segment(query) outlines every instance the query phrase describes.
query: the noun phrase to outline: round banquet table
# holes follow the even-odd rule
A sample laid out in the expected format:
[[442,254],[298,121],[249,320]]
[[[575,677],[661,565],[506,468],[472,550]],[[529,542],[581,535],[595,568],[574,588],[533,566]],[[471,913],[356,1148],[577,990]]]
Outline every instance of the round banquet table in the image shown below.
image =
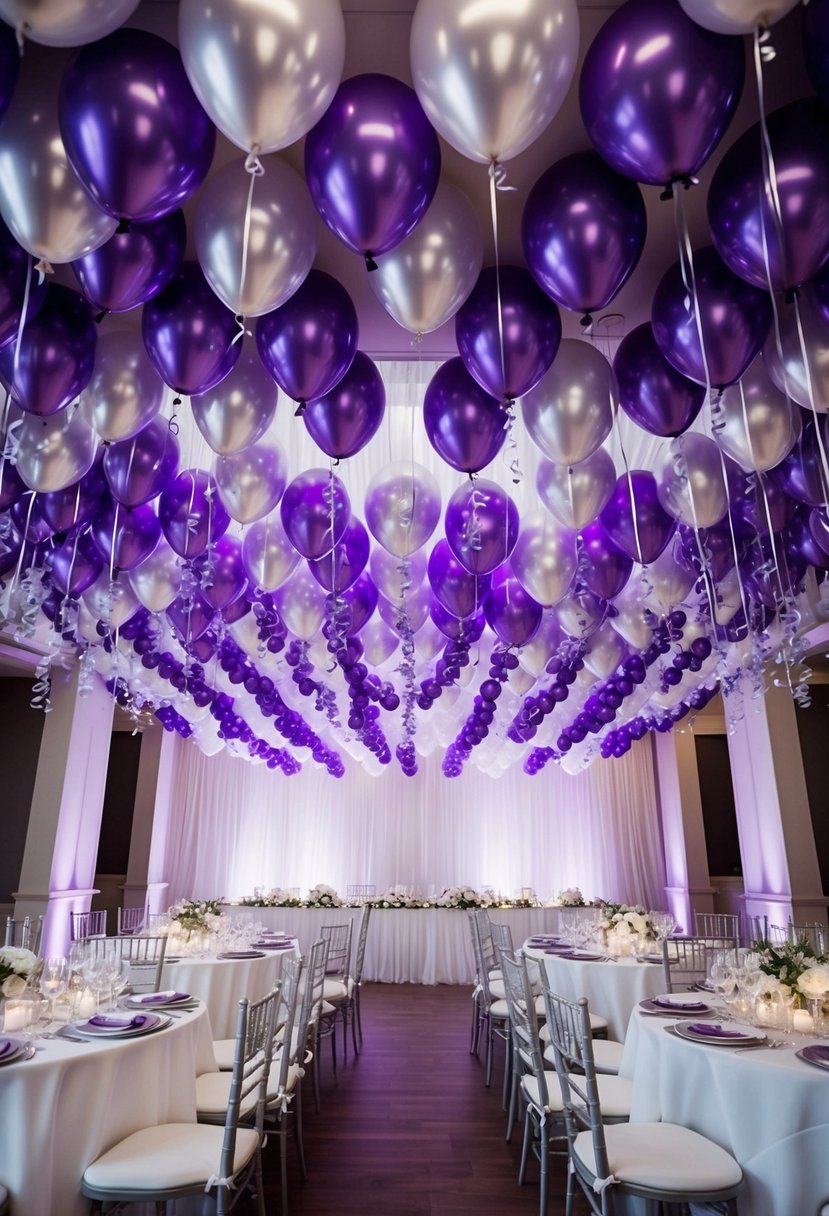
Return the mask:
[[[475,971],[467,911],[458,909],[373,908],[371,916],[363,975],[366,981],[426,984],[473,984]],[[362,907],[294,908],[226,905],[223,910],[226,914],[260,923],[266,928],[285,932],[298,938],[302,953],[306,954],[317,938],[322,925],[354,922],[353,953],[355,949]],[[515,946],[533,933],[555,932],[558,927],[559,908],[496,908],[489,909],[491,920],[510,925]]]
[[212,956],[202,958],[184,956],[174,962],[165,963],[162,974],[162,988],[173,988],[199,998],[206,1004],[214,1039],[232,1038],[235,1034],[239,999],[245,995],[251,1001],[258,1001],[269,992],[280,977],[284,958],[296,956],[297,946],[295,941],[292,949],[266,951],[263,957],[248,959],[224,959]]
[[609,1038],[624,1041],[631,1014],[641,1000],[657,996],[665,992],[663,965],[649,962],[641,963],[632,958],[623,957],[613,961],[569,959],[546,953],[525,943],[524,953],[545,967],[551,989],[567,1000],[575,1001],[585,997],[588,1001],[590,1010],[607,1019],[609,1026]]
[[648,1017],[636,1012],[631,1016],[620,1073],[633,1079],[632,1121],[664,1120],[681,1124],[701,1133],[732,1153],[744,1170],[745,1182],[737,1203],[741,1216],[816,1216],[829,1197],[829,1073],[796,1058],[796,1049],[816,1040],[804,1035],[771,1031],[770,1036],[794,1041],[794,1046],[780,1049],[736,1052],[731,1048],[691,1042],[665,1032],[674,1019]]
[[60,1039],[38,1040],[34,1058],[0,1066],[0,1177],[10,1192],[12,1216],[87,1216],[90,1201],[79,1194],[83,1170],[107,1149],[139,1128],[171,1121],[190,1122],[196,1119],[195,1079],[198,1074],[216,1070],[209,1019],[204,1005],[175,1019],[167,1029],[129,1040],[113,1040],[78,1043]]

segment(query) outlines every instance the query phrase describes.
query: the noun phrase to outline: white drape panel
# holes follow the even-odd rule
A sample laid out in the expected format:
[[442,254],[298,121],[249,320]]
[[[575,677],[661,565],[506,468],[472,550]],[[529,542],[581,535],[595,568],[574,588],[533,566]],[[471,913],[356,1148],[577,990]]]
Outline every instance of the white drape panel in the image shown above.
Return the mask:
[[447,780],[440,772],[441,754],[419,759],[420,772],[410,780],[394,765],[375,779],[350,760],[343,780],[334,780],[312,763],[290,779],[225,753],[207,759],[194,745],[177,739],[164,877],[169,883],[170,899],[251,895],[255,886],[307,888],[324,881],[345,894],[348,884],[375,883],[379,891],[399,883],[429,894],[453,885],[491,886],[508,896],[529,885],[544,899],[567,886],[578,885],[587,897],[600,895],[664,908],[664,870],[650,741],[636,744],[623,759],[598,763],[574,778],[552,765],[530,779],[516,766],[496,781],[469,765],[459,779]]

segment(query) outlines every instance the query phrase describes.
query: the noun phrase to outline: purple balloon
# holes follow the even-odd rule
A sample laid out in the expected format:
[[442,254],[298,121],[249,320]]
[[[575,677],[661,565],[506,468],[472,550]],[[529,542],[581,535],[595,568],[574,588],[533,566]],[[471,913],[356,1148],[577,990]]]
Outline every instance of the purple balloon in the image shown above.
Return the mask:
[[7,459],[0,455],[0,511],[4,511],[11,506],[27,491],[27,487],[18,474],[14,465]]
[[609,304],[630,276],[644,249],[647,226],[645,206],[638,186],[609,167],[596,152],[586,151],[567,156],[549,168],[532,188],[524,208],[522,223],[522,243],[527,264],[536,281],[559,305],[589,315]]
[[209,605],[217,611],[223,611],[241,596],[247,587],[248,583],[242,560],[241,542],[237,537],[224,535],[216,542],[211,551],[209,567],[202,578],[201,593]]
[[[734,539],[737,544],[737,560],[741,560],[752,537],[738,519],[735,523],[735,536],[733,541],[729,525],[725,521],[711,528],[700,530],[700,539],[708,566],[715,582],[719,582],[731,570],[735,563],[734,552]],[[677,563],[697,576],[702,573],[702,567],[698,544],[692,528],[681,524],[679,531],[682,538],[682,544],[677,554]]]
[[113,498],[125,507],[134,508],[158,496],[175,479],[179,458],[179,445],[166,419],[157,416],[133,437],[110,445],[106,448],[103,458],[103,470]]
[[2,119],[9,105],[15,89],[19,73],[21,57],[21,52],[13,29],[4,22],[0,22],[0,120]]
[[117,232],[103,245],[70,264],[86,298],[100,311],[116,313],[126,312],[153,298],[169,284],[184,257],[187,233],[183,212],[176,210],[158,219],[142,224],[132,224],[127,232]]
[[787,527],[793,520],[796,508],[796,501],[786,493],[779,481],[761,473],[755,473],[748,477],[739,478],[739,489],[736,485],[730,462],[728,468],[732,519],[742,521],[749,530],[768,535],[770,518],[771,530],[776,533]]
[[491,588],[484,602],[484,614],[487,622],[504,646],[521,647],[531,641],[540,627],[543,615],[543,608],[525,590],[515,577],[509,576]]
[[654,560],[666,547],[675,529],[675,521],[663,508],[658,499],[656,479],[652,473],[642,470],[635,470],[630,473],[630,483],[627,475],[620,476],[609,501],[600,515],[601,522],[611,539],[633,560],[645,565]]
[[78,398],[92,376],[97,336],[90,306],[77,292],[53,282],[46,291],[45,297],[35,316],[27,319],[20,338],[18,366],[14,366],[17,341],[8,342],[0,353],[0,376],[11,391],[16,403],[29,413],[44,417],[54,414]]
[[430,609],[430,615],[433,622],[444,635],[451,640],[456,641],[469,635],[477,630],[479,637],[485,625],[485,619],[482,611],[474,618],[460,619],[445,609],[439,601],[434,600]]
[[491,580],[489,575],[476,576],[468,572],[456,558],[446,540],[440,539],[429,556],[427,570],[429,582],[436,598],[445,610],[458,618],[466,618],[476,613],[482,607],[484,599],[489,589]]
[[86,190],[104,211],[116,217],[140,221],[154,220],[181,206],[196,190],[208,173],[215,148],[215,130],[192,90],[176,47],[154,34],[132,28],[119,30],[78,50],[64,71],[59,107],[61,133],[68,157]]
[[509,417],[506,407],[482,388],[467,370],[462,359],[456,356],[440,366],[426,388],[423,407],[423,418],[429,441],[440,457],[458,471],[468,473],[478,472],[493,460],[504,444]]
[[[824,483],[823,464],[813,418],[805,418],[801,435],[792,450],[780,464],[770,471],[770,479],[791,497],[810,506],[820,506],[829,501],[829,488]],[[824,449],[829,457],[829,430],[822,418]]]
[[753,545],[741,564],[741,572],[745,590],[749,597],[768,610],[774,611],[791,590],[796,593],[806,571],[807,563],[795,553],[787,553],[780,537],[775,547],[777,562],[767,537],[763,542]]
[[197,642],[210,627],[216,612],[200,592],[195,592],[190,600],[180,596],[166,609],[166,616],[182,644],[190,646]]
[[374,361],[363,352],[357,351],[349,368],[339,382],[323,396],[308,403],[302,415],[307,431],[320,449],[332,458],[339,460],[353,455],[365,447],[378,430],[385,412],[385,390],[382,378]]
[[813,87],[824,106],[829,107],[829,0],[810,0],[810,3],[802,8],[803,31],[803,46],[806,68]]
[[[46,297],[46,283],[34,268],[34,259],[14,239],[5,224],[0,218],[0,348],[17,338],[22,316],[22,309],[27,277],[31,280],[26,315],[26,322],[36,315]],[[0,61],[2,60],[2,39],[0,39]],[[2,64],[0,63],[0,80],[2,80]]]
[[319,584],[330,593],[343,593],[356,582],[364,570],[368,561],[370,546],[369,536],[366,529],[357,517],[352,515],[342,536],[333,549],[320,558],[309,560],[308,564],[311,572]]
[[39,499],[41,497],[30,490],[17,498],[10,508],[9,513],[12,523],[20,538],[24,540],[27,545],[37,545],[47,540],[52,534],[51,526],[41,510]]
[[633,561],[610,537],[602,523],[597,520],[581,530],[582,551],[586,560],[580,571],[581,580],[596,597],[607,600],[613,599],[626,585],[633,568]]
[[[455,330],[459,353],[468,370],[481,387],[498,399],[512,401],[528,392],[551,367],[561,340],[561,320],[556,306],[538,286],[528,271],[519,266],[501,266],[499,274],[502,325],[499,326],[498,291],[495,267],[487,267],[481,272],[475,287],[456,315]],[[501,331],[503,331],[503,355],[502,359]]]
[[359,329],[356,310],[349,294],[337,281],[324,272],[312,269],[297,292],[281,307],[259,318],[256,333],[257,348],[263,365],[280,388],[292,399],[302,404],[324,395],[342,379],[356,355]]
[[676,0],[629,0],[609,16],[587,51],[580,79],[579,94],[581,112],[589,137],[604,159],[618,172],[647,184],[664,185],[692,177],[702,166],[727,129],[740,98],[745,75],[743,39],[722,36],[701,28],[685,14]]
[[242,594],[222,609],[222,616],[226,624],[229,625],[242,618],[252,611],[252,605],[246,594]]
[[219,496],[215,479],[202,469],[190,469],[180,473],[161,493],[158,510],[160,524],[165,537],[173,550],[183,559],[193,559],[203,553],[209,543],[217,541],[228,529],[230,518]]
[[404,612],[410,628],[414,632],[420,629],[428,619],[433,596],[428,586],[425,584],[419,587],[411,589],[407,594],[404,602],[393,603],[380,593],[378,597],[378,608],[380,616],[386,624],[400,636],[404,636],[398,624],[402,612]]
[[484,480],[459,486],[450,498],[445,515],[445,527],[446,537],[453,554],[468,573],[482,575],[490,573],[507,560],[517,541],[520,527],[517,507],[508,494],[496,483]]
[[347,632],[351,635],[358,633],[373,615],[378,603],[378,591],[368,572],[363,572],[353,584],[344,591],[343,597],[350,611],[351,616]]
[[103,568],[104,562],[89,528],[83,528],[65,540],[53,553],[51,572],[53,583],[61,593],[76,599],[95,582]]
[[440,174],[441,158],[439,141],[412,88],[395,78],[375,73],[352,77],[342,83],[325,113],[305,139],[305,174],[312,200],[326,225],[346,246],[365,257],[370,270],[374,268],[373,258],[397,246],[414,229],[432,201]]
[[341,540],[351,516],[351,504],[346,490],[339,477],[321,469],[312,469],[301,474],[289,484],[280,502],[280,513],[284,530],[294,548],[306,559],[314,559],[324,556]]
[[705,388],[683,377],[665,357],[656,342],[650,323],[644,323],[630,332],[619,345],[614,361],[614,369],[618,382],[620,404],[629,417],[646,431],[663,437],[677,436],[688,428],[699,413],[705,398]]
[[152,553],[161,536],[160,524],[151,506],[144,504],[128,510],[114,502],[93,519],[90,528],[94,542],[105,563],[115,569],[126,571],[134,569]]
[[738,276],[763,289],[769,288],[769,275],[775,292],[795,287],[814,277],[829,256],[829,116],[815,98],[806,98],[783,107],[768,116],[767,124],[774,160],[782,218],[783,243],[781,248],[777,221],[763,179],[760,124],[751,127],[725,154],[713,177],[708,196],[708,220],[714,244],[723,259]]
[[[783,535],[783,544],[787,558],[790,562],[803,563],[820,568],[829,567],[829,554],[822,543],[822,539],[829,543],[822,525],[823,517],[820,512],[800,506]],[[816,526],[812,526],[812,515],[817,517]]]
[[108,498],[108,491],[101,460],[97,461],[82,479],[62,490],[41,494],[38,499],[41,511],[55,533],[67,532],[79,528],[89,522],[103,506]]
[[809,515],[809,526],[813,539],[825,555],[822,562],[813,564],[825,566],[829,563],[829,509],[824,507],[812,509]]
[[[660,281],[653,299],[652,324],[654,337],[663,355],[684,376],[700,384],[706,384],[706,363],[710,386],[722,388],[739,380],[762,347],[768,333],[773,315],[770,297],[731,272],[711,245],[694,253],[694,278],[696,297],[694,302],[685,286],[680,262],[675,263]],[[700,344],[698,326],[702,330],[705,358]]]
[[186,261],[178,269],[167,286],[143,307],[142,334],[147,351],[161,378],[179,394],[191,396],[203,393],[222,381],[232,369],[241,351],[241,342],[237,341],[238,327],[233,314],[212,291],[198,263]]

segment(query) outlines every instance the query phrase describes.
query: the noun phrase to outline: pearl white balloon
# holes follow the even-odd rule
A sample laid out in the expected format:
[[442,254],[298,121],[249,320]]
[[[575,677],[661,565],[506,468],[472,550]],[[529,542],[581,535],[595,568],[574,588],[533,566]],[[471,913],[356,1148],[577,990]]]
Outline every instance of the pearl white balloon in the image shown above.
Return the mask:
[[265,370],[254,347],[246,344],[233,368],[227,377],[205,393],[191,396],[190,401],[193,417],[200,432],[211,449],[219,455],[228,456],[244,450],[265,435],[273,420],[277,407],[278,391],[274,382]]
[[[419,551],[406,558],[395,557],[383,549],[375,549],[371,551],[369,567],[371,576],[380,593],[390,602],[396,604],[411,597],[422,584],[427,572],[427,560],[425,555]],[[408,578],[404,577],[402,568],[405,562],[409,572]]]
[[617,614],[610,618],[610,624],[629,644],[635,650],[643,650],[652,642],[653,633],[649,620],[653,612],[634,597],[627,587],[613,603]]
[[562,639],[562,633],[555,613],[545,610],[541,625],[533,638],[519,650],[518,656],[521,667],[535,679],[540,678],[544,672],[548,661],[555,653]]
[[279,512],[274,513],[252,524],[245,532],[242,545],[242,560],[245,570],[253,585],[267,592],[271,592],[282,586],[299,564],[301,558],[286,536]]
[[261,442],[231,455],[217,458],[214,467],[214,474],[222,503],[232,518],[244,524],[260,519],[269,513],[280,501],[286,485],[287,465],[283,451],[277,443]]
[[580,591],[567,596],[556,606],[556,615],[563,630],[572,637],[580,639],[588,639],[602,623],[606,614],[606,609],[603,603],[588,591]]
[[546,511],[538,510],[528,515],[522,520],[520,533],[510,559],[513,572],[528,594],[546,608],[559,603],[567,593],[577,566],[576,534],[560,526]]
[[697,433],[684,433],[670,443],[657,487],[658,498],[664,509],[681,523],[702,528],[712,527],[723,519],[727,511],[728,501],[720,453],[714,441]]
[[605,622],[592,636],[590,640],[589,649],[584,657],[585,666],[596,676],[601,679],[605,679],[612,675],[626,654],[626,647],[619,633],[610,626],[609,622]]
[[400,643],[400,639],[379,616],[375,616],[366,624],[360,632],[360,640],[363,646],[363,659],[372,666],[377,667],[383,664],[397,649]]
[[[674,545],[670,543],[657,558],[639,573],[638,583],[640,590],[642,605],[655,611],[657,615],[663,616],[685,601],[696,581],[697,575],[685,565],[681,565],[674,559]],[[633,574],[628,585],[632,588],[636,586],[636,574]]]
[[799,0],[679,0],[681,7],[698,25],[717,33],[730,35],[751,34],[761,25],[772,26],[794,8]]
[[[819,414],[829,412],[829,326],[815,303],[811,290],[808,285],[802,292],[797,305],[799,311],[804,341],[802,346],[794,303],[780,307],[780,348],[774,326],[766,341],[763,352],[763,360],[774,384],[794,401],[811,411],[812,405]],[[803,347],[806,351],[806,364],[803,358]]]
[[112,330],[100,335],[96,344],[94,372],[90,381],[80,398],[81,412],[104,442],[114,442],[133,437],[158,414],[164,404],[167,388],[150,360],[140,334],[129,330]]
[[738,383],[727,387],[723,392],[715,422],[715,439],[721,449],[747,471],[767,471],[781,462],[793,447],[800,433],[800,424],[785,396],[772,381],[759,355]]
[[439,522],[441,513],[441,495],[437,480],[427,468],[410,461],[400,461],[389,464],[377,472],[370,482],[365,494],[365,516],[368,529],[384,550],[399,560],[410,556],[426,544]]
[[70,47],[79,46],[102,38],[114,31],[130,17],[138,5],[138,0],[38,0],[0,0],[0,18],[14,28],[20,28],[27,39],[52,47]]
[[428,662],[435,658],[443,649],[447,641],[446,636],[428,619],[415,635],[415,648],[419,656]]
[[294,573],[290,580],[280,588],[275,598],[275,602],[280,615],[288,628],[297,638],[308,641],[312,640],[321,629],[325,615],[325,593],[315,579],[306,565],[302,565]]
[[578,531],[597,518],[610,498],[616,483],[617,476],[613,459],[606,450],[599,448],[585,460],[573,466],[564,465],[542,458],[539,464],[536,477],[536,488],[542,503],[562,525]]
[[593,454],[608,436],[612,428],[614,408],[618,394],[612,366],[601,352],[589,343],[578,339],[564,339],[550,369],[534,387],[521,400],[524,422],[534,443],[549,459],[566,466],[577,465]]
[[19,431],[16,470],[26,485],[36,492],[58,491],[75,483],[88,472],[94,462],[98,444],[98,437],[77,410],[65,411],[43,418],[26,413],[23,417]]
[[176,553],[162,536],[154,551],[135,568],[128,573],[128,580],[132,591],[143,606],[150,612],[161,613],[177,598],[181,585],[181,570]]
[[130,618],[140,607],[138,599],[134,595],[125,575],[121,574],[111,584],[109,570],[104,570],[95,583],[83,593],[82,599],[92,614],[96,621],[101,620],[108,623],[111,629],[117,629]]

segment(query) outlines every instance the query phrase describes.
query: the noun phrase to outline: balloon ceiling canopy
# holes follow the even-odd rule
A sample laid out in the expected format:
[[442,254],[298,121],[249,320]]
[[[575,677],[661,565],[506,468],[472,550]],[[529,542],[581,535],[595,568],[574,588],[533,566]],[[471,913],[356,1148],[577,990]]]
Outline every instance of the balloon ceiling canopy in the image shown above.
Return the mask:
[[496,777],[516,763],[533,775],[553,760],[573,774],[689,717],[721,690],[738,716],[744,689],[761,693],[771,660],[800,703],[808,702],[807,636],[829,555],[829,0],[657,0],[627,0],[603,14],[568,0],[424,0],[375,15],[368,47],[348,3],[182,0],[177,6],[0,0],[0,426],[0,626],[42,651],[32,705],[49,710],[51,665],[78,662],[82,692],[101,680],[140,728],[155,719],[211,754],[222,749],[290,776],[309,762],[341,777],[352,759],[376,774],[394,764],[413,777],[421,755],[440,749],[447,778],[472,762]]

